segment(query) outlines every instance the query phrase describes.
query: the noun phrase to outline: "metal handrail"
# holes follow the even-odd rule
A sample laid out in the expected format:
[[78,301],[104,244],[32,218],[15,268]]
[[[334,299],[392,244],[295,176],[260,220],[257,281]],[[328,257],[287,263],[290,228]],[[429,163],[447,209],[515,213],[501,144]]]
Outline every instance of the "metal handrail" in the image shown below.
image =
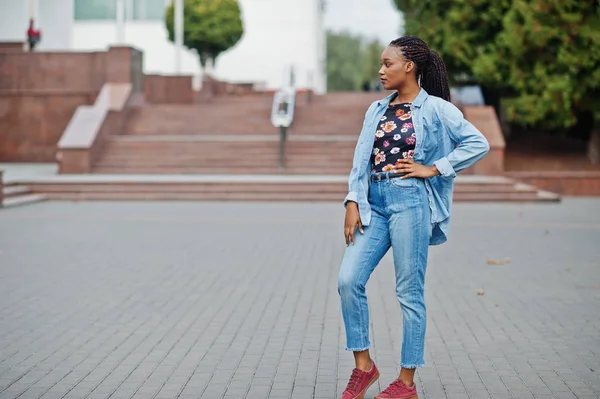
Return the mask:
[[296,97],[296,89],[290,85],[283,88],[275,93],[272,107],[271,118],[272,125],[279,128],[280,141],[279,139],[279,167],[285,167],[285,147],[287,139],[287,131],[293,122]]

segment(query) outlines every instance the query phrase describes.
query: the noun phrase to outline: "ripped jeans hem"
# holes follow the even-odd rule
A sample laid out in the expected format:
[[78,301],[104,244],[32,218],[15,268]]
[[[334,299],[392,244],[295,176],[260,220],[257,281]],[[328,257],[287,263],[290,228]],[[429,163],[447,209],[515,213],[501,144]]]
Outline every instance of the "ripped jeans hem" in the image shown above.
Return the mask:
[[400,367],[407,369],[415,369],[420,367],[424,367],[425,365],[424,363],[410,364],[400,363]]
[[348,351],[357,352],[361,352],[369,349],[370,347],[370,345],[367,346],[362,348],[353,348],[345,347],[345,350]]

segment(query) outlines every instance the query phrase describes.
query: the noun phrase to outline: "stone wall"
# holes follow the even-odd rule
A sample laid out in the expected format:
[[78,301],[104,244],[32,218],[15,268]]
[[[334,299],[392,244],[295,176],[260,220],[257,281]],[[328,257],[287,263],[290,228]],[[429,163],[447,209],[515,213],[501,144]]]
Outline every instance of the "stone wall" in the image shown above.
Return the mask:
[[140,52],[131,48],[117,47],[105,52],[76,53],[72,52],[0,52],[0,161],[45,162],[55,162],[57,143],[63,133],[76,109],[80,106],[93,104],[103,84],[109,81],[120,83],[132,83],[139,88],[142,84],[142,57]]
[[144,93],[146,102],[151,103],[174,104],[192,104],[195,100],[195,94],[192,85],[192,76],[176,76],[154,75],[144,75]]
[[528,171],[526,172],[507,172],[505,175],[524,183],[532,185],[540,189],[549,191],[563,195],[572,196],[600,196],[600,171]]

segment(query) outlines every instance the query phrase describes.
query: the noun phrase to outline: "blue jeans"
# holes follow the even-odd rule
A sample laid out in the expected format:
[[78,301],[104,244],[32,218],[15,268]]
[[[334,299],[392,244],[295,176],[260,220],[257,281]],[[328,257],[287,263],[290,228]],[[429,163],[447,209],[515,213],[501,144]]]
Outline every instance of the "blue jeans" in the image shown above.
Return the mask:
[[402,310],[403,318],[403,340],[400,366],[406,368],[416,368],[424,365],[424,343],[426,327],[426,309],[424,299],[424,285],[430,237],[431,233],[430,212],[426,187],[422,179],[411,178],[403,180],[399,178],[371,182],[368,199],[373,211],[370,225],[364,228],[364,235],[356,230],[354,244],[347,247],[339,272],[338,286],[346,334],[346,351],[362,351],[370,348],[369,331],[369,317],[365,287],[371,274],[391,246],[393,254],[396,282],[396,294]]

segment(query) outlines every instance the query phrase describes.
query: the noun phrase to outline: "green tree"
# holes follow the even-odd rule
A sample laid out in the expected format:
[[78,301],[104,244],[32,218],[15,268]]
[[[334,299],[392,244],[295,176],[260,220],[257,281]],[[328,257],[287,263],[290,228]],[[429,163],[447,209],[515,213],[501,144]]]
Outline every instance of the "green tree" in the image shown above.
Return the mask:
[[363,53],[363,58],[364,62],[363,69],[363,75],[362,79],[364,85],[366,83],[373,86],[379,82],[378,72],[381,67],[381,55],[385,48],[378,40],[372,40],[366,44]]
[[529,126],[534,125],[551,129],[568,128],[576,124],[581,114],[592,112],[596,121],[600,122],[600,10],[598,2],[555,0],[537,1],[513,0],[511,8],[503,18],[503,30],[495,37],[496,51],[483,52],[473,61],[472,70],[481,82],[507,87],[509,91],[505,97],[506,108],[510,119]]
[[372,84],[378,80],[377,73],[379,68],[381,53],[384,47],[376,41],[367,42],[363,37],[344,32],[340,33],[327,32],[327,82],[328,90],[333,91],[360,91],[365,84]]
[[[236,0],[184,0],[184,25],[183,42],[186,47],[192,50],[197,50],[201,63],[204,68],[208,59],[215,61],[220,54],[236,45],[242,37],[244,31],[240,8]],[[166,11],[166,26],[170,40],[175,42],[174,21],[174,1],[172,1]]]
[[[451,82],[455,84],[483,84],[474,73],[472,68],[474,60],[481,54],[492,53],[496,51],[495,41],[497,36],[503,29],[503,17],[510,8],[514,0],[433,0],[425,2],[421,0],[394,0],[397,7],[404,15],[405,24],[404,29],[406,34],[415,35],[422,38],[443,57]],[[486,81],[483,85],[484,94],[489,102],[496,102],[489,96],[503,90],[504,84],[496,85]]]
[[356,62],[362,51],[362,42],[360,37],[345,33],[336,33],[328,32],[326,45],[327,51],[326,57],[327,65],[327,86],[330,91],[358,91],[362,82],[362,72],[360,63]]
[[[418,0],[393,0],[406,17],[405,33],[419,35],[441,54],[446,63],[453,82],[480,83],[487,101],[499,109],[500,97],[508,120],[518,125],[558,131],[597,130],[600,123],[600,2],[596,0],[436,0],[425,2]],[[592,140],[600,141],[596,133]]]

